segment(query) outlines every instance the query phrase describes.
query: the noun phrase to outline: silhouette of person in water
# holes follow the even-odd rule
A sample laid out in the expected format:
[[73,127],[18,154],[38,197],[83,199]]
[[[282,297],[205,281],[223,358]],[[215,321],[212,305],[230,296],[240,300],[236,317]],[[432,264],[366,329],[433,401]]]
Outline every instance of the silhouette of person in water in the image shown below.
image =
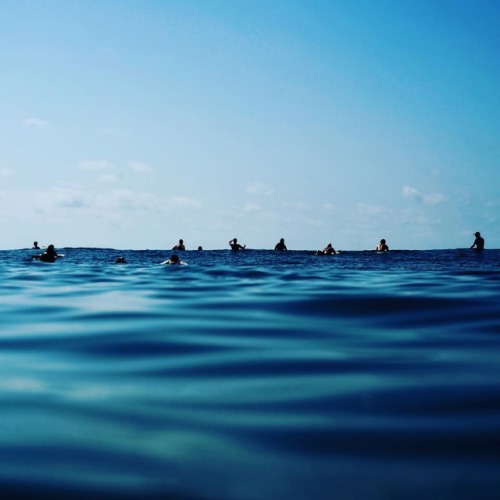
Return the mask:
[[235,238],[229,241],[229,243],[232,251],[244,250],[246,249],[246,245],[241,245],[237,242],[237,238]]
[[380,252],[385,252],[389,250],[389,248],[387,244],[385,239],[381,239],[379,244],[377,245],[376,250]]
[[336,252],[331,243],[327,243],[329,244],[322,250],[318,250],[314,253],[319,256],[326,255],[332,255],[336,254]]
[[115,264],[127,264],[127,262],[125,258],[121,256],[115,259]]
[[287,249],[284,238],[281,238],[277,244],[275,246],[274,250],[281,251],[287,250]]
[[39,242],[35,241],[34,240],[32,249],[40,249],[39,245],[38,247],[38,243]]
[[198,249],[196,250],[201,251],[203,250],[202,246],[198,246]]
[[49,262],[54,263],[58,256],[53,244],[52,244],[47,247],[46,251],[39,255],[32,258],[40,260],[44,262]]
[[184,239],[180,239],[178,244],[173,247],[172,250],[185,250],[185,246],[183,240]]
[[181,264],[181,262],[178,256],[174,254],[172,255],[171,255],[170,259],[163,262],[161,263],[163,264],[172,265]]
[[322,253],[325,255],[331,255],[336,253],[335,249],[333,248],[332,243],[328,243],[328,245],[323,249]]
[[483,237],[481,236],[480,232],[476,232],[475,234],[474,232],[475,239],[473,243],[470,248],[472,249],[474,248],[478,250],[484,250],[484,246],[485,242]]

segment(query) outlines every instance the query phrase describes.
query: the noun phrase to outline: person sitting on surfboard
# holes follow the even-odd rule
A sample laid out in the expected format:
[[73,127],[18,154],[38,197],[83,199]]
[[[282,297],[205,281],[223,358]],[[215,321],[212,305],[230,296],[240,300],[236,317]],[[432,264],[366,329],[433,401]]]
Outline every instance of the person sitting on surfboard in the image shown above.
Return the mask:
[[185,246],[183,240],[184,239],[180,239],[178,244],[173,247],[172,250],[185,250]]
[[37,256],[35,256],[32,258],[40,260],[44,262],[49,262],[54,263],[58,256],[53,244],[52,244],[47,247],[46,251],[41,254]]
[[280,251],[287,250],[287,249],[284,238],[281,238],[279,242],[275,245],[275,250]]
[[387,244],[385,239],[381,239],[379,244],[377,245],[376,250],[380,252],[384,252],[389,250],[389,248]]
[[471,247],[470,246],[471,249],[475,248],[478,250],[484,250],[484,239],[481,235],[480,232],[477,232],[473,235],[475,236],[475,240]]
[[322,250],[318,250],[316,251],[316,255],[332,255],[336,254],[336,252],[332,245],[332,243],[328,243],[328,245]]
[[237,242],[237,238],[235,238],[229,241],[229,243],[232,251],[244,250],[246,249],[246,245],[241,245]]
[[322,253],[325,255],[331,255],[336,253],[335,249],[333,248],[332,243],[328,243],[328,245],[323,249]]

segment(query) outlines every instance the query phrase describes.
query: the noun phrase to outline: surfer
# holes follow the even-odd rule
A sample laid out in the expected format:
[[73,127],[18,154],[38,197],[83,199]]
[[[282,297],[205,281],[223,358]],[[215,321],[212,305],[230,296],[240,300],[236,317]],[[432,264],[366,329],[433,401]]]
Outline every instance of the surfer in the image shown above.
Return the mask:
[[475,234],[474,232],[475,239],[473,243],[470,248],[472,249],[474,248],[478,250],[484,250],[484,243],[485,243],[484,239],[481,235],[480,232],[476,232]]
[[246,245],[241,245],[237,242],[237,238],[235,238],[229,241],[229,243],[232,251],[244,250],[246,249]]
[[184,239],[180,239],[178,244],[173,247],[172,250],[185,250],[185,246],[183,240]]
[[127,262],[125,258],[121,256],[115,259],[115,264],[127,264]]
[[316,255],[322,256],[320,255],[332,255],[336,254],[336,252],[332,245],[332,243],[328,243],[328,245],[322,250],[317,250],[316,253]]
[[44,262],[49,262],[54,263],[58,256],[53,244],[52,244],[47,247],[46,251],[39,255],[35,256],[33,256],[33,260],[34,259],[40,260]]
[[376,250],[380,252],[385,252],[389,250],[389,248],[387,244],[385,239],[381,239],[379,244],[377,245]]
[[335,249],[333,248],[332,243],[328,243],[328,245],[323,249],[322,253],[325,255],[331,255],[336,253]]
[[182,263],[177,255],[173,254],[174,255],[171,255],[170,259],[166,260],[167,261],[162,262],[162,264],[171,265],[181,264]]
[[39,245],[38,247],[38,243],[39,242],[35,241],[34,240],[32,249],[40,249]]
[[280,251],[287,250],[287,249],[284,238],[281,238],[277,244],[275,246],[274,250]]

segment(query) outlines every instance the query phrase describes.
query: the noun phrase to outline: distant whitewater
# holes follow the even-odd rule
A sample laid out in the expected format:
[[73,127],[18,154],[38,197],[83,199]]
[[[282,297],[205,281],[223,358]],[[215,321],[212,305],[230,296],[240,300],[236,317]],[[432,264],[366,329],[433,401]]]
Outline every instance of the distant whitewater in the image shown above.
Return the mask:
[[[428,499],[500,498],[500,250],[346,252],[333,256],[316,256],[311,252],[240,251],[178,251],[186,266],[161,266],[172,251],[57,248],[65,256],[54,263],[33,262],[31,250],[1,251],[0,416],[0,491],[2,497],[65,498],[114,498],[305,499]],[[121,255],[128,264],[113,263]]]

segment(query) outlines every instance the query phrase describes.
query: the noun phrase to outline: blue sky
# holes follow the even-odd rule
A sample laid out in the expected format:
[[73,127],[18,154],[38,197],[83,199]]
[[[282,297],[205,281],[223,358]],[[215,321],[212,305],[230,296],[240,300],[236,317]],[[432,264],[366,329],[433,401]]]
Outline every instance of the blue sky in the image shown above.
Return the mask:
[[43,244],[144,249],[170,248],[182,237],[188,248],[224,248],[233,236],[252,248],[271,248],[283,236],[291,249],[318,249],[330,242],[338,249],[372,249],[382,237],[396,250],[469,247],[475,231],[482,231],[488,248],[500,248],[500,195],[500,3],[496,1],[394,0],[315,1],[275,0],[50,1],[0,0],[0,220],[2,249],[24,248],[36,240]]

